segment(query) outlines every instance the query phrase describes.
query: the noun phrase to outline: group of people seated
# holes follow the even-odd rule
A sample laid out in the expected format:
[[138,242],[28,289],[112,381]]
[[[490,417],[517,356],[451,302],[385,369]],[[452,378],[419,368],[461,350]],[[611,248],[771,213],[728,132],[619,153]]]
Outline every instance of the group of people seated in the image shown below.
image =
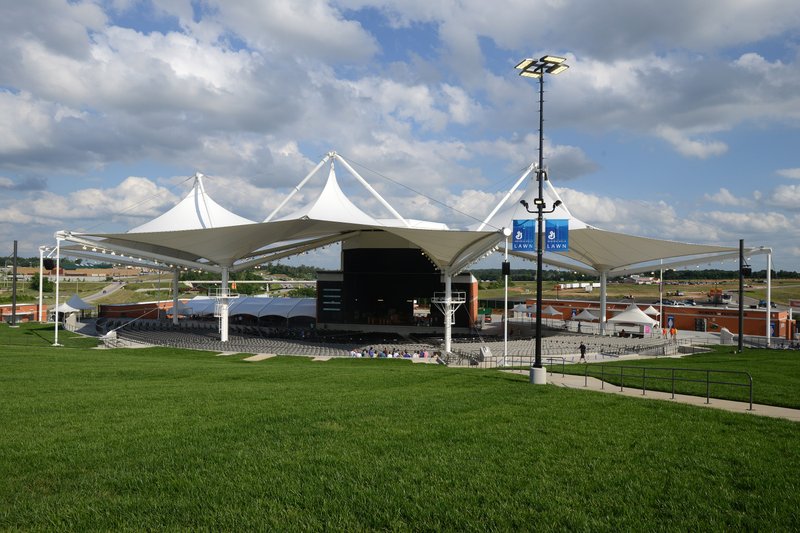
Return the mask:
[[389,349],[391,348],[376,349],[370,346],[369,349],[364,349],[360,350],[356,348],[350,351],[350,356],[356,358],[423,358],[431,356],[427,350],[417,350],[411,353],[406,349],[401,351],[397,348]]

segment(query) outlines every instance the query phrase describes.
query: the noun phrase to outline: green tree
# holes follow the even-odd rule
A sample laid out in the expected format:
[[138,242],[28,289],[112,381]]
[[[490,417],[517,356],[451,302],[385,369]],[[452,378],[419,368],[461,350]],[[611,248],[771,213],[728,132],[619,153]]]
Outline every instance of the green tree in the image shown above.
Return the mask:
[[[50,293],[54,291],[55,286],[54,283],[47,278],[43,278],[42,288],[42,292]],[[31,289],[38,292],[39,288],[39,278],[36,274],[32,279],[29,286]]]
[[288,297],[299,298],[309,298],[316,297],[316,289],[313,287],[298,287],[289,291],[287,294]]

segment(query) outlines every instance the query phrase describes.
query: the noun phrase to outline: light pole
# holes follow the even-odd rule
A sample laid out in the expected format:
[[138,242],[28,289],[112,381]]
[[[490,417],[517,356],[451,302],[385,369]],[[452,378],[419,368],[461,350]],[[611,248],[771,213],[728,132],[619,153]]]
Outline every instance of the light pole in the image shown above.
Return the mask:
[[[519,76],[539,78],[539,142],[538,167],[536,171],[538,183],[538,196],[534,200],[537,216],[537,292],[535,354],[535,360],[530,376],[530,382],[537,383],[546,383],[546,373],[537,369],[542,369],[541,354],[541,324],[542,290],[543,225],[543,214],[553,212],[561,202],[557,200],[549,211],[545,211],[545,204],[543,196],[543,182],[547,177],[543,163],[543,108],[544,74],[559,74],[569,67],[564,63],[567,59],[555,56],[547,55],[537,60],[528,58],[521,61],[515,68],[520,70]],[[534,213],[529,208],[527,203],[523,199],[522,204],[529,213]]]
[[[543,290],[542,277],[543,235],[543,214],[554,212],[557,207],[562,204],[560,200],[556,200],[551,209],[544,211],[544,205],[545,203],[542,197],[542,175],[546,180],[546,172],[541,172],[539,183],[539,197],[534,200],[536,210],[531,210],[527,201],[521,200],[520,202],[529,213],[537,213],[537,255],[536,302],[535,351],[535,358],[533,368],[538,369],[542,369],[541,354],[541,324],[542,294]],[[534,382],[534,374],[532,371],[531,376],[531,382]]]

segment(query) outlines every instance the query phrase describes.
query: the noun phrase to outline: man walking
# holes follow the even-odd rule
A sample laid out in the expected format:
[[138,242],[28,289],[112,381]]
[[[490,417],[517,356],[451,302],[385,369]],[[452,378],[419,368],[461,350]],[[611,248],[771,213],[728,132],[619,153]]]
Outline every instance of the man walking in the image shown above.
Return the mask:
[[585,345],[582,341],[579,347],[580,353],[580,357],[579,362],[583,362],[586,363],[587,361],[585,357],[586,351],[586,347]]

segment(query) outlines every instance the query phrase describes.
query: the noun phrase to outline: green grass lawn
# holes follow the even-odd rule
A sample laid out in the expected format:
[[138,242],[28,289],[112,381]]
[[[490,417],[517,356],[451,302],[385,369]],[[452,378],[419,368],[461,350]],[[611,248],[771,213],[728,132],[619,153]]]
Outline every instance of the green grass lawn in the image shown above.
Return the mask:
[[[730,346],[714,346],[711,353],[691,355],[678,359],[666,358],[613,362],[584,365],[568,365],[563,368],[566,373],[603,377],[606,382],[620,385],[619,371],[612,368],[622,365],[628,367],[647,368],[647,390],[671,391],[671,368],[692,370],[675,372],[675,377],[696,380],[705,380],[704,370],[747,372],[753,378],[753,401],[756,403],[800,409],[800,354],[794,351],[784,350],[747,349],[741,354],[736,354]],[[749,390],[743,387],[711,384],[711,397],[743,401],[748,401]],[[706,396],[706,383],[675,381],[675,393]],[[641,372],[627,367],[623,371],[624,387],[642,388]],[[747,376],[724,373],[712,373],[709,380],[743,384],[747,383]],[[551,370],[561,372],[562,366],[554,365]],[[604,370],[601,375],[601,364]]]
[[256,363],[242,362],[243,356],[216,357],[209,353],[165,349],[93,350],[85,346],[95,342],[60,334],[64,347],[52,348],[52,330],[29,325],[16,330],[1,326],[0,337],[0,530],[137,530],[160,529],[267,530],[333,529],[362,530],[746,530],[783,531],[799,529],[800,424],[657,401],[528,384],[527,378],[494,370],[454,369],[399,360],[340,359],[322,363],[303,358],[279,357]]

